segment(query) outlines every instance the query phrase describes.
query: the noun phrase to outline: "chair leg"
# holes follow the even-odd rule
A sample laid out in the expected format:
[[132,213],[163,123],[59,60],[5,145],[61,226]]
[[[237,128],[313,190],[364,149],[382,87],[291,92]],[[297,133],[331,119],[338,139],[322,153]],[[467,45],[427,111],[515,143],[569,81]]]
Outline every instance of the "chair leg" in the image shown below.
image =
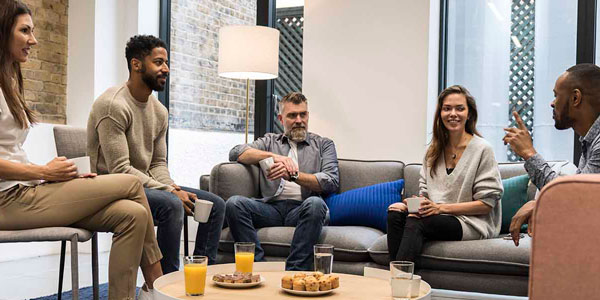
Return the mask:
[[62,296],[62,289],[64,273],[65,254],[66,250],[66,241],[61,241],[61,249],[59,271],[59,278],[58,287],[57,300],[61,300]]
[[183,220],[184,232],[184,255],[187,256],[189,255],[188,236],[188,225],[187,221],[188,219],[184,212]]
[[94,233],[92,237],[92,262],[93,296],[93,300],[99,300],[99,278],[98,255],[98,234]]
[[78,280],[78,237],[76,234],[75,236],[71,238],[71,264],[72,286],[72,299],[74,300],[78,300],[78,291],[79,293]]

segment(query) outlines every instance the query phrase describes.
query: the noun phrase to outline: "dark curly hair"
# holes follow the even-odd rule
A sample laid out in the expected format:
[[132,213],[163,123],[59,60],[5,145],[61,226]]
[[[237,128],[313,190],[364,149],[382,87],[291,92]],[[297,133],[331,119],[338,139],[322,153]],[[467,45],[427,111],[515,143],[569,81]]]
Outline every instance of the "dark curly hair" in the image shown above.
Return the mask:
[[130,73],[132,69],[131,64],[131,59],[135,58],[141,61],[147,56],[150,55],[153,49],[158,47],[167,49],[166,44],[162,40],[151,35],[134,35],[128,42],[126,46],[125,52],[127,61],[127,65]]

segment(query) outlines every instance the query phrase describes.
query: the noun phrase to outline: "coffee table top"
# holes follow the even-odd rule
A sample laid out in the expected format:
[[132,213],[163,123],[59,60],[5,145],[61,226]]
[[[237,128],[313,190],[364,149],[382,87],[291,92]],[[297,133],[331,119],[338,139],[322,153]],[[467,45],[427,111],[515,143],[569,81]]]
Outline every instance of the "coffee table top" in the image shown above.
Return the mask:
[[[300,296],[291,295],[280,289],[281,278],[286,274],[298,272],[284,272],[284,263],[278,262],[254,263],[254,273],[262,275],[267,281],[256,287],[245,289],[231,289],[220,287],[212,282],[212,275],[219,273],[233,273],[236,264],[226,264],[210,266],[208,268],[205,293],[203,299],[210,299],[221,300],[248,298],[253,299],[296,299]],[[391,299],[390,281],[380,278],[335,273],[340,276],[340,287],[329,294],[321,296],[321,298],[334,299]],[[200,297],[189,297],[185,295],[184,276],[182,270],[162,276],[154,282],[155,299],[159,300],[176,299],[196,299]],[[429,299],[431,288],[426,282],[422,281],[421,288],[421,297],[414,299]]]

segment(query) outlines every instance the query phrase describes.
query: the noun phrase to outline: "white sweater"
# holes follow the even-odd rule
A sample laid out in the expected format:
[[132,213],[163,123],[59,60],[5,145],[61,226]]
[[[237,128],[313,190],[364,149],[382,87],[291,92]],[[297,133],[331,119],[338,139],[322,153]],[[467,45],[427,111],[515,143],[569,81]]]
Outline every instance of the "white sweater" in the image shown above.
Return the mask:
[[483,215],[473,215],[469,216],[461,215],[456,216],[462,226],[464,240],[493,238],[498,236],[501,226],[501,205],[500,200],[503,192],[503,188],[497,163],[491,146],[484,139],[474,135],[467,146],[452,173],[447,175],[443,154],[435,167],[436,172],[433,178],[425,160],[421,169],[420,184],[420,193],[436,203],[459,203],[479,200],[492,207],[491,213]]

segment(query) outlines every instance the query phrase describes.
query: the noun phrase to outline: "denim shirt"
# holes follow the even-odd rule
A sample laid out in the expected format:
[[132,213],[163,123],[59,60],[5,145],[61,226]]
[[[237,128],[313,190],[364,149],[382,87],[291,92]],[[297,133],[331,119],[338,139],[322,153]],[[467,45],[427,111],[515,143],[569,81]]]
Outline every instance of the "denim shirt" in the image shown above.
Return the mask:
[[[579,138],[582,152],[576,174],[585,174],[600,173],[600,115],[590,128],[584,137]],[[524,165],[532,181],[540,190],[549,182],[559,176],[549,165],[540,154],[536,154],[527,160]]]
[[[311,196],[322,196],[337,192],[339,188],[339,175],[337,155],[335,145],[333,141],[329,139],[309,132],[306,140],[298,143],[298,157],[299,171],[305,173],[315,175],[322,190],[320,194],[301,186],[302,201]],[[290,145],[286,136],[282,134],[267,133],[265,136],[258,139],[250,144],[244,144],[238,145],[231,149],[229,156],[229,160],[233,162],[238,160],[239,156],[248,149],[252,148],[273,153],[278,155],[287,156],[290,150]],[[260,191],[264,201],[268,201],[277,196],[283,191],[284,179],[281,179],[272,181],[268,180],[264,172],[259,172],[260,176],[259,181]]]

